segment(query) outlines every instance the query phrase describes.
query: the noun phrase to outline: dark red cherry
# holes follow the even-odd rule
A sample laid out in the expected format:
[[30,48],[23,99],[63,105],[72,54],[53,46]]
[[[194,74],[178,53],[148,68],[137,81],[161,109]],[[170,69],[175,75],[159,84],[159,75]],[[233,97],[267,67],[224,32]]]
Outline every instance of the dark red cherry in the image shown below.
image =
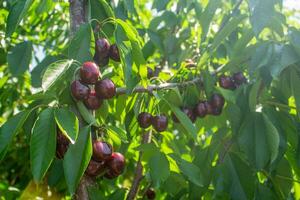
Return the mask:
[[93,156],[92,156],[94,160],[99,162],[101,161],[105,161],[111,158],[113,150],[111,145],[107,143],[102,141],[94,140],[93,143]]
[[110,56],[108,55],[110,50],[110,45],[108,40],[104,38],[101,38],[97,40],[96,43],[96,47],[95,49],[96,51],[99,55],[99,57],[104,58]]
[[69,140],[64,136],[62,132],[58,129],[57,134],[57,138],[56,142],[57,140],[56,149],[56,156],[58,159],[62,159],[67,151],[69,144]]
[[230,89],[232,90],[236,88],[233,80],[231,77],[223,75],[222,74],[219,78],[219,83],[220,87],[224,88],[225,89]]
[[71,87],[71,92],[73,97],[77,100],[83,100],[87,98],[88,98],[90,92],[90,88],[87,86],[81,83],[80,81],[76,80],[72,82]]
[[217,116],[221,114],[222,112],[222,106],[221,108],[217,107],[213,107],[212,109],[212,113],[210,114]]
[[107,165],[111,174],[115,175],[119,175],[122,174],[125,167],[125,160],[124,156],[121,153],[115,152],[113,154],[112,152],[111,158],[107,161]]
[[106,167],[105,163],[103,162],[98,162],[91,159],[87,168],[85,172],[87,174],[92,177],[95,177],[99,175],[105,171]]
[[152,117],[152,125],[157,132],[161,132],[166,130],[168,125],[168,120],[166,116],[164,115],[160,115]]
[[242,72],[236,72],[238,73],[234,73],[232,77],[232,80],[233,78],[235,84],[238,86],[242,85],[242,84],[247,82],[247,80],[245,76],[244,76]]
[[103,67],[107,66],[109,62],[109,58],[108,56],[106,57],[102,57],[98,54],[100,53],[95,52],[95,54],[93,58],[93,59],[99,67]]
[[102,103],[102,100],[96,96],[96,94],[94,90],[92,90],[89,95],[87,99],[84,100],[84,103],[87,108],[93,110],[95,110],[101,107]]
[[154,189],[152,188],[148,188],[146,192],[146,195],[149,200],[151,200],[155,199],[156,194],[155,193]]
[[108,179],[113,179],[119,176],[119,174],[115,174],[110,170],[109,170],[105,173],[104,177]]
[[139,114],[138,117],[138,122],[140,127],[143,128],[148,128],[151,124],[152,116],[151,114],[146,112],[143,112]]
[[185,107],[187,108],[183,108],[182,110],[192,122],[195,122],[196,118],[195,113],[194,115],[193,109],[189,108]]
[[95,87],[96,94],[99,98],[104,99],[109,99],[115,96],[116,92],[116,89],[114,83],[109,79],[104,79],[96,82]]
[[152,68],[148,67],[147,68],[147,78],[150,79],[153,77],[154,77],[154,72]]
[[213,112],[213,106],[207,101],[204,102],[204,103],[207,113],[208,114],[212,114]]
[[116,44],[114,44],[110,46],[109,55],[110,58],[115,61],[120,62],[120,59],[119,50]]
[[213,94],[211,98],[210,103],[214,108],[223,108],[225,101],[223,96],[219,94]]
[[206,106],[204,101],[200,102],[196,105],[195,109],[194,113],[195,111],[196,116],[202,118],[206,116],[207,112]]
[[100,74],[97,64],[93,62],[85,62],[81,68],[80,69],[80,78],[83,83],[88,84],[95,84],[98,79],[100,75]]

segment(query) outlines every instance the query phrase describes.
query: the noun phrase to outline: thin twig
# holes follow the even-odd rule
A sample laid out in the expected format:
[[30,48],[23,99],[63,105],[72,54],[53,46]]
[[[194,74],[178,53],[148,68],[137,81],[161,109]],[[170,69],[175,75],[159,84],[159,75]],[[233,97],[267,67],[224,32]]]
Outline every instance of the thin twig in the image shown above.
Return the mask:
[[[139,156],[135,172],[135,176],[131,187],[126,199],[129,200],[134,200],[137,194],[139,189],[139,185],[144,176],[143,175],[143,167],[141,161],[142,163],[142,152],[139,152]],[[151,130],[144,134],[142,142],[144,144],[152,142],[151,141],[151,137],[152,133]]]
[[[163,90],[171,89],[172,88],[179,87],[181,88],[186,87],[190,85],[198,84],[202,85],[200,84],[204,81],[202,81],[202,78],[196,78],[194,79],[193,80],[179,83],[167,83],[156,85],[151,85],[145,88],[146,87],[139,86],[135,88],[132,92],[133,93],[146,93],[144,92],[152,93],[152,91]],[[127,89],[124,87],[119,87],[116,92],[118,96],[119,95],[127,94]]]

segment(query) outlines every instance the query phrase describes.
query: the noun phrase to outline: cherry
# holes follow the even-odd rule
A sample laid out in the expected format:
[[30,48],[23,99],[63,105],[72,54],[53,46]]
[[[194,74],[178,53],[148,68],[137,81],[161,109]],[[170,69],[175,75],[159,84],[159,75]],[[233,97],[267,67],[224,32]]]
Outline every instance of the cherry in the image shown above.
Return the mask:
[[204,103],[206,110],[207,114],[212,114],[213,112],[213,107],[208,101],[204,101]]
[[96,161],[105,161],[111,158],[112,154],[112,147],[111,145],[107,143],[102,141],[94,140],[93,143],[93,159]]
[[219,77],[219,83],[220,87],[224,88],[225,89],[230,89],[232,90],[236,88],[234,84],[234,82],[232,78],[228,76],[222,75]]
[[112,152],[111,158],[107,161],[107,165],[109,169],[110,173],[110,174],[114,175],[118,175],[122,174],[123,171],[125,167],[125,160],[124,156],[121,153],[115,152],[113,154]]
[[211,114],[217,116],[221,114],[222,112],[222,107],[214,107],[212,110]]
[[95,87],[96,94],[99,98],[104,99],[109,99],[113,97],[116,93],[116,89],[114,83],[109,79],[104,79],[96,82]]
[[166,116],[164,115],[157,115],[159,116],[152,117],[152,122],[151,122],[154,128],[157,132],[161,132],[166,130],[168,125],[168,120]]
[[87,99],[84,100],[84,103],[87,108],[93,110],[95,110],[101,107],[102,103],[102,100],[97,97],[95,91],[93,90],[92,89]]
[[96,47],[95,49],[98,54],[100,58],[104,58],[110,56],[108,55],[110,50],[110,45],[108,40],[104,38],[101,38],[97,40],[96,43]]
[[201,118],[205,117],[207,113],[207,110],[205,102],[201,101],[203,102],[200,102],[196,105],[195,110],[195,112],[196,116],[197,116]]
[[148,67],[147,68],[147,78],[150,79],[153,77],[154,77],[154,72],[152,68]]
[[85,62],[81,68],[80,69],[80,77],[82,82],[86,84],[95,84],[98,79],[98,78],[100,74],[98,67],[95,62]]
[[106,177],[108,179],[113,179],[119,176],[118,174],[114,174],[111,170],[109,170],[105,173],[104,177]]
[[115,61],[120,62],[120,59],[119,50],[116,44],[114,44],[110,46],[109,52],[109,56],[111,59]]
[[69,140],[64,136],[62,132],[58,129],[57,134],[57,138],[56,142],[57,140],[56,151],[56,156],[58,159],[62,159],[67,151],[69,144]]
[[148,128],[151,124],[152,116],[151,114],[146,112],[143,112],[139,114],[138,117],[138,122],[140,127],[143,128]]
[[183,108],[182,110],[188,117],[192,122],[195,122],[196,118],[195,113],[194,115],[193,109],[189,108],[185,107],[187,108]]
[[106,167],[104,162],[98,162],[91,159],[87,168],[85,172],[87,174],[92,177],[95,177],[99,175],[105,171]]
[[210,103],[214,108],[222,108],[224,105],[225,101],[223,96],[219,94],[213,94],[211,98]]
[[155,199],[156,194],[155,193],[154,189],[152,188],[148,188],[146,192],[146,195],[149,200],[151,200]]
[[76,80],[72,82],[71,87],[71,92],[73,97],[78,100],[83,100],[87,98],[88,98],[90,92],[90,88],[87,86],[83,84],[78,80]]
[[247,82],[247,80],[245,76],[244,76],[242,72],[236,72],[238,73],[234,73],[232,77],[234,81],[234,82],[236,85],[237,86],[243,85],[242,84]]
[[95,62],[96,62],[99,67],[103,67],[108,65],[109,61],[109,57],[108,56],[106,57],[101,57],[97,51],[96,51],[93,58]]

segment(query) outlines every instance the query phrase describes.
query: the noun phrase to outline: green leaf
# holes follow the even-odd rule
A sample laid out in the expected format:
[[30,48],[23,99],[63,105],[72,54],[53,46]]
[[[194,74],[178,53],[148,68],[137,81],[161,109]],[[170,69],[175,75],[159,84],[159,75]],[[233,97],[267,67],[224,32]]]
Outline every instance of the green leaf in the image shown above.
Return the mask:
[[10,9],[9,14],[7,18],[6,29],[6,37],[10,37],[12,35],[16,28],[19,24],[26,13],[29,9],[32,4],[33,0],[24,0],[20,1],[15,1],[15,3]]
[[7,120],[0,128],[0,161],[2,160],[6,153],[6,152],[14,137],[19,132],[28,116],[29,116],[30,112],[25,110],[26,111],[21,112]]
[[215,175],[216,178],[214,182],[214,187],[217,193],[218,193],[224,197],[224,193],[227,193],[232,197],[228,199],[236,200],[245,199],[253,199],[255,186],[254,184],[255,180],[253,171],[248,164],[237,155],[233,153],[229,152],[226,156],[223,163],[222,163],[217,167]]
[[170,173],[169,164],[169,162],[166,156],[166,155],[159,151],[157,151],[150,159],[148,164],[150,169],[150,176],[154,186],[158,186],[167,179]]
[[92,30],[90,24],[82,24],[79,29],[76,33],[74,37],[71,41],[68,50],[68,54],[70,59],[78,60],[80,62],[90,61],[93,60],[92,49],[94,49],[95,42],[94,41]]
[[214,88],[215,84],[215,80],[214,78],[208,70],[204,70],[206,71],[203,71],[203,81],[205,92],[207,97],[210,97],[212,95]]
[[249,1],[250,13],[251,11],[250,21],[253,28],[254,33],[255,33],[257,37],[261,31],[269,24],[270,19],[274,16],[275,12],[274,5],[274,1],[272,0],[266,0],[262,1],[258,0],[251,0]]
[[92,147],[90,130],[90,126],[86,126],[82,128],[81,127],[78,138],[75,143],[75,144],[70,145],[68,150],[64,157],[64,159],[63,164],[65,177],[69,192],[72,194],[74,194],[81,178],[83,175],[87,167],[92,155]]
[[16,46],[12,48],[11,52],[8,53],[7,56],[8,67],[13,76],[17,76],[24,73],[27,69],[28,70],[31,59],[32,53],[32,43],[30,42],[25,41],[16,45]]
[[182,125],[186,130],[189,135],[190,133],[191,138],[193,138],[196,142],[197,140],[197,131],[195,127],[191,121],[187,116],[187,115],[182,112],[179,108],[173,105],[163,97],[161,99],[166,103],[175,115],[179,120]]
[[43,76],[42,83],[42,87],[44,91],[47,91],[50,87],[54,85],[56,81],[58,81],[68,69],[71,65],[73,62],[73,60],[60,60],[48,66]]
[[122,142],[126,142],[127,144],[128,140],[127,137],[126,132],[125,130],[116,126],[107,126],[107,128],[108,134],[112,134],[116,136],[121,139]]
[[180,157],[173,154],[174,155],[169,155],[174,159],[175,159],[177,164],[181,171],[188,179],[190,181],[196,185],[199,186],[203,186],[203,177],[200,170],[197,166],[192,163],[180,158]]
[[54,56],[48,55],[50,56],[47,56],[39,63],[35,66],[31,72],[31,83],[33,87],[41,87],[42,82],[42,78],[45,71],[47,67],[48,66],[56,61],[57,61],[63,58],[62,56]]
[[47,108],[41,112],[38,117],[32,130],[32,134],[30,144],[30,158],[33,177],[35,181],[41,181],[48,169],[55,155],[56,147],[56,125],[54,117],[54,108]]
[[299,85],[300,81],[300,77],[297,73],[296,70],[292,69],[290,72],[290,84],[293,96],[294,96],[297,110],[298,117],[300,117],[300,89]]
[[152,7],[153,8],[157,9],[157,11],[161,11],[165,9],[167,5],[170,1],[168,0],[154,0]]
[[224,27],[222,30],[217,33],[214,37],[213,44],[212,42],[211,49],[212,51],[219,47],[219,46],[222,42],[223,41],[235,30],[238,26],[246,17],[246,15],[240,15],[240,16],[232,18]]
[[260,81],[256,81],[252,86],[249,94],[249,105],[250,111],[255,112],[258,98],[258,92],[261,85],[261,80],[258,80]]
[[273,50],[272,45],[269,44],[271,43],[263,43],[259,44],[255,51],[254,55],[251,58],[249,69],[249,73],[252,74],[257,70],[261,68],[263,66],[267,64],[270,60],[271,59]]
[[221,93],[221,94],[225,99],[227,101],[235,104],[236,102],[236,100],[239,94],[239,91],[238,90],[234,91],[226,89],[220,88],[222,87],[217,87],[217,89],[216,87],[217,91]]
[[241,127],[238,138],[238,142],[241,148],[246,154],[250,162],[255,165],[257,169],[263,169],[266,165],[275,160],[278,153],[279,143],[279,134],[277,130],[271,122],[267,117],[267,116],[261,113],[253,113],[248,115],[245,119],[243,124]]
[[222,6],[222,1],[220,0],[215,0],[213,1],[209,1],[208,4],[203,12],[200,17],[200,22],[202,29],[202,39],[203,41],[207,34],[208,33],[209,27],[217,9],[218,8]]
[[72,144],[74,144],[77,138],[79,129],[79,123],[78,119],[75,114],[68,109],[66,108],[60,108],[55,110],[55,119],[57,124],[59,128],[65,136],[69,139]]

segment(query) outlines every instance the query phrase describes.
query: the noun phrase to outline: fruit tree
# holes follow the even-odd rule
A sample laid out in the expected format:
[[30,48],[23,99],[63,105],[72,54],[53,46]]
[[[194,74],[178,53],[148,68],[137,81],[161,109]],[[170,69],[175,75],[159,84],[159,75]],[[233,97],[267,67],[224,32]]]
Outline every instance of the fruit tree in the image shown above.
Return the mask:
[[0,162],[0,199],[35,199],[39,197],[46,199],[114,200],[153,199],[183,200],[210,199],[300,199],[300,83],[300,2],[290,0],[58,0],[0,0],[0,8]]

